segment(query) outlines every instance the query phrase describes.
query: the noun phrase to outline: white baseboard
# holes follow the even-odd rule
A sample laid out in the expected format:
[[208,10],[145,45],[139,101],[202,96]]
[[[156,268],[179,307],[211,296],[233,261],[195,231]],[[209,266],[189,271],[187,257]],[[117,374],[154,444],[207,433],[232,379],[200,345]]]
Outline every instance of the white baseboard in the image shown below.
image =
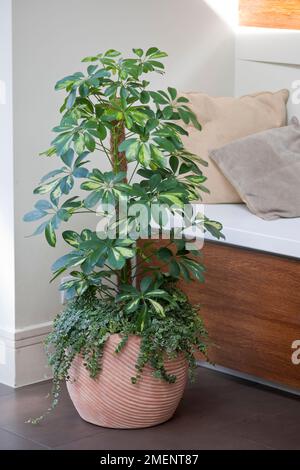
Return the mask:
[[52,375],[51,370],[48,365],[44,349],[44,340],[46,336],[50,331],[52,326],[52,322],[47,322],[16,330],[15,332],[6,330],[0,330],[0,382],[15,388],[49,379]]

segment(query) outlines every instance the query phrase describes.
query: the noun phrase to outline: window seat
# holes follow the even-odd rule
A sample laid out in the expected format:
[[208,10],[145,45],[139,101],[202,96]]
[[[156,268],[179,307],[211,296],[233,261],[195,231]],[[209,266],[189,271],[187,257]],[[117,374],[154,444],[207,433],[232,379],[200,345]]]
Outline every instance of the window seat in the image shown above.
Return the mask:
[[[223,232],[226,238],[225,240],[219,240],[223,243],[239,246],[300,259],[300,218],[286,219],[281,218],[276,220],[266,221],[252,214],[244,204],[207,204],[205,207],[205,215],[211,219],[220,221],[224,226]],[[209,234],[206,234],[206,240],[217,240]]]

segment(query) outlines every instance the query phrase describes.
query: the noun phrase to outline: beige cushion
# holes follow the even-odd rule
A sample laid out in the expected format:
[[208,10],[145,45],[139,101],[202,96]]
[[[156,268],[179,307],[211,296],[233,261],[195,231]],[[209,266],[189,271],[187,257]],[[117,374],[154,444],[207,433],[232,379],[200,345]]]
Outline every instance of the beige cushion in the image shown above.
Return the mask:
[[205,185],[210,190],[210,194],[202,193],[204,203],[236,203],[241,202],[239,195],[213,162],[208,157],[210,151],[223,146],[237,139],[268,129],[286,125],[286,104],[289,94],[288,90],[282,90],[274,93],[266,92],[244,96],[240,98],[224,97],[212,97],[202,93],[180,93],[190,100],[189,107],[193,110],[202,126],[202,132],[188,125],[189,136],[183,139],[186,149],[208,161],[209,166],[203,170],[208,179]]
[[219,149],[213,151],[210,155],[228,179],[236,189],[242,199],[247,205],[251,212],[264,219],[270,220],[282,217],[300,217],[300,128],[298,119],[294,118],[289,126],[264,131],[233,142]]

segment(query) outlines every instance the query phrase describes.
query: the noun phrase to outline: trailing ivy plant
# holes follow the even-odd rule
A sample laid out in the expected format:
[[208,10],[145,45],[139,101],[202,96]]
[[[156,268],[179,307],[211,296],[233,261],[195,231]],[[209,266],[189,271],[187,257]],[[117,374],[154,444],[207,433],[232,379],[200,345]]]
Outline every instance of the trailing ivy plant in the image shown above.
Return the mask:
[[[204,267],[199,257],[200,251],[194,247],[189,249],[184,238],[179,239],[172,229],[166,246],[158,248],[153,240],[141,244],[137,242],[141,222],[134,211],[136,204],[142,205],[149,216],[142,232],[150,235],[154,220],[161,229],[168,214],[184,215],[185,207],[193,201],[201,201],[201,194],[208,191],[202,169],[207,163],[184,148],[182,137],[188,135],[187,127],[192,126],[201,131],[201,126],[195,115],[188,106],[188,99],[179,95],[175,88],[170,87],[165,90],[153,90],[145,76],[151,72],[164,74],[164,66],[161,60],[168,55],[154,46],[147,50],[133,49],[133,57],[123,58],[120,52],[112,49],[100,54],[84,58],[83,62],[88,64],[86,72],[76,72],[58,81],[55,89],[67,93],[60,109],[62,120],[53,130],[56,135],[49,148],[41,154],[58,162],[57,167],[42,178],[33,193],[43,197],[37,201],[33,210],[24,216],[25,221],[41,221],[33,234],[44,234],[49,245],[55,248],[59,228],[80,214],[83,227],[81,231],[63,230],[61,236],[70,248],[69,252],[54,262],[52,281],[63,273],[68,274],[68,279],[61,283],[60,288],[72,302],[55,322],[54,332],[49,338],[57,350],[51,360],[57,377],[64,377],[70,361],[59,345],[65,348],[73,344],[75,329],[78,334],[75,351],[90,351],[92,358],[99,358],[103,338],[115,331],[125,335],[132,333],[143,335],[144,362],[147,358],[166,379],[160,359],[150,347],[150,338],[161,338],[161,348],[174,351],[184,349],[190,354],[191,344],[184,329],[185,314],[190,315],[192,331],[202,327],[187,300],[180,304],[168,290],[166,280],[204,280]],[[217,238],[222,237],[221,224],[199,214],[194,222]],[[104,336],[79,335],[77,327],[90,329],[98,321],[100,330],[105,323]],[[180,318],[180,311],[182,315],[181,327],[167,341],[167,336]],[[87,363],[93,376],[98,369],[93,359]],[[126,201],[127,215],[123,215],[119,205]],[[98,222],[107,221],[106,226],[96,229]],[[91,311],[98,311],[100,316],[91,316]],[[76,320],[73,330],[67,328]],[[88,214],[89,227],[84,218]],[[197,346],[196,336],[192,334],[193,340]],[[114,218],[107,218],[111,211]],[[109,164],[109,172],[103,169]],[[90,299],[91,292],[97,296]],[[163,264],[164,276],[160,273]],[[85,312],[85,301],[89,306]]]
[[65,380],[69,380],[69,370],[76,355],[81,354],[84,360],[84,364],[92,378],[96,378],[101,371],[103,350],[106,341],[110,335],[118,333],[122,336],[115,353],[121,353],[130,335],[141,335],[140,351],[135,365],[136,373],[131,379],[133,385],[139,380],[146,365],[150,364],[154,371],[154,376],[158,379],[172,383],[176,381],[176,377],[166,371],[164,364],[166,358],[172,359],[179,353],[183,353],[188,361],[190,378],[193,379],[196,365],[195,352],[200,351],[205,357],[207,353],[208,335],[202,320],[198,313],[199,307],[191,305],[186,296],[162,274],[156,285],[160,287],[163,283],[169,297],[168,301],[162,300],[165,316],[153,311],[151,324],[141,332],[138,324],[132,321],[132,316],[120,301],[98,299],[95,288],[90,288],[82,295],[69,302],[64,310],[55,318],[53,330],[46,339],[46,347],[53,372],[52,402],[50,408],[39,417],[27,421],[36,424],[46,416],[58,403],[60,391],[60,383]]
[[[133,322],[130,313],[126,312],[123,305],[112,300],[98,300],[94,288],[69,303],[61,314],[55,318],[53,332],[49,334],[46,342],[49,347],[49,361],[54,370],[54,376],[59,380],[69,379],[68,372],[74,357],[78,354],[82,354],[86,367],[90,373],[91,377],[96,377],[101,369],[101,359],[105,343],[110,334],[121,333],[123,337],[118,346],[117,350],[118,354],[125,345],[130,335],[140,335],[139,326]],[[195,366],[194,351],[198,350],[206,355],[207,339],[207,332],[198,313],[198,308],[191,305],[184,293],[169,284],[165,284],[171,302],[162,301],[167,316],[163,317],[154,311],[151,324],[142,334],[141,348],[136,365],[136,375],[130,379],[135,383],[140,377],[146,364],[150,363],[154,369],[156,376],[169,382],[174,382],[177,378],[167,373],[164,364],[165,355],[171,358],[176,356],[179,352],[183,352],[189,362],[191,374]]]

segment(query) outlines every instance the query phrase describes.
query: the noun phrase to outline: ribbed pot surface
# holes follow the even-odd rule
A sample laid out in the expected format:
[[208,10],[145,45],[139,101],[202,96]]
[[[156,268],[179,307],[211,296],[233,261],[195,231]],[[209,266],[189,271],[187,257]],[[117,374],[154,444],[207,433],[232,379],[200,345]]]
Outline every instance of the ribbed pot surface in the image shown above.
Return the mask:
[[115,353],[115,349],[120,340],[120,336],[116,334],[109,337],[105,345],[102,361],[102,370],[96,379],[91,378],[83,365],[83,359],[78,355],[73,362],[70,371],[71,380],[66,383],[71,398],[81,418],[96,425],[112,428],[141,428],[153,426],[166,421],[172,417],[178,405],[183,394],[187,379],[188,364],[182,353],[175,359],[165,361],[165,365],[168,372],[178,377],[173,385],[152,376],[153,370],[148,364],[144,369],[142,376],[136,384],[132,384],[131,377],[136,375],[135,365],[139,353],[140,341],[139,336],[130,336],[125,346],[119,354]]

